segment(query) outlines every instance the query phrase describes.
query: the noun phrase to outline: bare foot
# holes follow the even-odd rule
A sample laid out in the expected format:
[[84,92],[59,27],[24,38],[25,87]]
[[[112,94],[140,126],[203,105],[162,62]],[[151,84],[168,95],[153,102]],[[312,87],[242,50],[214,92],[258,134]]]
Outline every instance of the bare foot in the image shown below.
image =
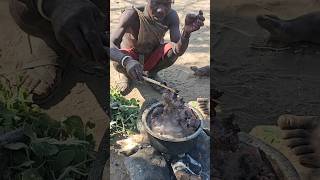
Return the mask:
[[270,40],[278,41],[283,42],[287,42],[287,43],[295,41],[294,40],[286,31],[287,26],[285,21],[282,20],[276,16],[272,15],[258,15],[256,19],[257,23],[263,28],[267,30],[270,34]]
[[319,153],[320,151],[320,147],[315,144],[320,140],[314,135],[320,133],[320,127],[319,129],[320,122],[320,118],[316,116],[305,116],[285,115],[281,115],[278,119],[278,123],[279,127],[283,130],[283,138],[286,141],[287,145],[299,158],[300,163],[304,166],[311,168],[320,168],[320,157]]
[[132,90],[134,88],[132,87],[132,83],[129,77],[128,77],[124,74],[123,73],[119,73],[119,80],[120,81],[116,82],[116,88],[120,91],[121,95],[126,96],[124,95],[128,95]]
[[206,66],[199,68],[195,66],[191,66],[190,68],[194,73],[195,76],[210,76],[210,66]]
[[58,86],[61,81],[65,61],[64,63],[61,58],[60,60],[56,53],[43,42],[38,45],[35,51],[30,59],[24,59],[22,70],[23,70],[22,85],[24,87],[33,95],[33,100],[37,103],[42,103],[48,99],[52,93]]
[[207,98],[197,98],[197,101],[199,105],[199,107],[204,115],[209,115],[209,99]]

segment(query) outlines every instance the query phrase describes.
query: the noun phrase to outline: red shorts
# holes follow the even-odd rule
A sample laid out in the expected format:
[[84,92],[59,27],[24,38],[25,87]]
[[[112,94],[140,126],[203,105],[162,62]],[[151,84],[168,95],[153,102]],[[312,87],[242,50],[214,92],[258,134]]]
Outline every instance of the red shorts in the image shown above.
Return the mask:
[[[166,43],[162,45],[149,55],[150,56],[145,57],[144,66],[144,71],[149,71],[155,68],[155,66],[161,61],[159,60],[163,60],[165,55],[167,54],[169,50],[173,48],[172,44],[170,43]],[[121,52],[132,57],[134,59],[138,60],[139,58],[139,54],[134,51],[134,48],[130,48],[132,49],[120,49]]]

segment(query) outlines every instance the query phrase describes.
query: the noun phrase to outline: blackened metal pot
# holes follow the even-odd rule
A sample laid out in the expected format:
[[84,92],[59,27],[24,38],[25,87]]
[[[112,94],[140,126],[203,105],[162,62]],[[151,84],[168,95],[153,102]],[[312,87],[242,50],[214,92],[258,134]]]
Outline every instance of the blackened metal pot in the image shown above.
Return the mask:
[[195,146],[197,139],[197,138],[203,129],[203,116],[198,110],[191,106],[187,104],[185,105],[188,107],[192,110],[200,121],[200,125],[198,129],[192,134],[186,137],[181,138],[165,137],[162,136],[155,133],[150,129],[149,124],[150,117],[152,113],[155,108],[161,106],[165,106],[160,102],[158,102],[153,104],[146,109],[145,110],[142,115],[142,123],[145,130],[148,135],[151,144],[154,148],[160,152],[167,154],[173,155],[177,155],[189,152]]

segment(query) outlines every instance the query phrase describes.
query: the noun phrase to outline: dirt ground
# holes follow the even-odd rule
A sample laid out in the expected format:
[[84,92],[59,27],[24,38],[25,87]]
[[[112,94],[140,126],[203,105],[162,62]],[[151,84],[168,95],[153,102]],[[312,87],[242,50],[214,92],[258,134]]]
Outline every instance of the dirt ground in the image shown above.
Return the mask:
[[[174,65],[160,72],[160,76],[174,88],[180,90],[180,95],[187,101],[194,100],[198,97],[209,97],[210,82],[209,78],[201,78],[195,77],[190,69],[190,66],[204,66],[209,64],[210,48],[209,50],[210,42],[210,9],[208,0],[179,1],[174,2],[172,8],[176,10],[180,18],[181,28],[184,23],[185,15],[190,12],[197,13],[200,8],[203,12],[206,19],[205,24],[199,31],[193,33],[190,39],[189,47],[184,55],[180,57]],[[111,1],[111,22],[110,27],[112,32],[119,21],[120,14],[122,9],[132,6],[131,1],[121,0]],[[131,98],[138,98],[142,104],[145,98],[152,97],[159,97],[159,94],[147,85],[139,85],[126,97]],[[112,87],[115,87],[118,80],[118,74],[111,65],[110,68],[110,82]],[[144,0],[134,1],[133,5],[137,6],[146,4]],[[166,34],[166,41],[170,37]]]
[[[203,10],[204,16],[206,18],[204,27],[191,35],[189,47],[184,55],[180,57],[174,65],[158,73],[170,86],[179,90],[180,91],[179,95],[183,97],[187,101],[196,100],[197,97],[210,97],[210,79],[207,77],[201,78],[195,77],[190,69],[190,66],[204,66],[209,65],[210,61],[210,8],[208,0],[199,0],[185,1],[177,0],[171,8],[176,9],[180,18],[181,28],[184,23],[185,14],[192,12],[197,14],[198,10]],[[119,19],[122,9],[132,6],[132,2],[134,6],[144,5],[146,0],[131,1],[125,0],[117,0],[111,2],[111,34],[119,21]],[[123,180],[128,179],[123,162],[123,157],[117,155],[114,151],[113,147],[111,147],[110,170],[110,179],[116,179]],[[139,100],[141,104],[148,98],[160,98],[160,94],[152,89],[148,84],[138,84],[134,90],[129,95],[128,93],[127,98],[135,98]],[[110,70],[110,83],[111,87],[115,87],[116,83],[119,79],[118,74],[111,65]],[[168,32],[165,38],[168,42]]]
[[[105,91],[105,77],[85,73],[74,67],[68,67],[64,77],[62,85],[55,91],[53,96],[50,101],[41,107],[52,117],[59,120],[71,115],[79,115],[84,121],[91,120],[97,125],[94,131],[94,135],[97,142],[99,142],[106,127],[108,118],[101,107],[107,96]],[[193,76],[189,67],[193,65],[200,66],[204,66],[209,64],[209,43],[210,35],[209,22],[210,18],[208,0],[194,0],[189,2],[180,1],[176,1],[173,7],[178,11],[182,23],[187,12],[196,12],[201,9],[207,19],[203,28],[191,36],[189,48],[185,54],[171,67],[161,72],[161,76],[173,87],[180,90],[180,95],[184,97],[186,101],[194,100],[198,97],[209,97],[209,78],[198,78]],[[8,6],[8,0],[0,0],[0,20],[1,24],[0,33],[0,76],[13,77],[19,72],[19,65],[26,59],[33,58],[29,47],[27,35],[17,27],[9,13]],[[130,6],[130,1],[111,1],[111,29],[113,29],[118,21],[122,8]],[[139,85],[141,92],[136,89],[128,95],[128,99],[132,97],[139,99],[141,104],[146,97],[159,97],[159,94],[146,85]],[[122,159],[112,155],[110,164],[116,166],[122,163]],[[110,67],[111,87],[116,80],[117,73]],[[111,177],[111,179],[128,179],[123,168],[120,170],[124,176]],[[39,39],[31,37],[31,46],[34,47],[39,43]],[[139,1],[134,1],[134,5],[143,4],[146,2],[141,0]],[[110,179],[107,175],[103,179]]]
[[319,59],[320,47],[302,44],[292,49],[281,51],[259,50],[250,48],[251,43],[266,38],[269,34],[256,23],[255,18],[258,14],[273,14],[285,19],[289,19],[308,12],[319,10],[320,4],[318,1],[307,0],[232,0],[226,1],[220,0],[216,0],[213,9],[213,41],[211,47],[213,51],[213,70],[214,77],[211,83],[218,88],[225,92],[221,99],[222,103],[222,111],[227,114],[234,113],[240,126],[243,131],[250,131],[254,126],[263,124],[274,125],[279,115],[286,113],[290,113],[300,115],[319,115],[320,113],[319,69],[320,63]]
[[[49,101],[41,106],[45,112],[47,112],[53,119],[62,120],[66,117],[73,115],[79,115],[85,122],[89,120],[95,123],[95,128],[93,132],[96,143],[98,145],[107,126],[108,117],[102,108],[102,104],[106,102],[107,93],[106,90],[106,78],[96,75],[85,73],[77,68],[70,66],[65,71],[61,85],[53,94]],[[28,42],[27,34],[20,30],[18,26],[14,22],[9,12],[8,0],[0,0],[0,77],[8,77],[12,80],[15,80],[15,76],[20,73],[20,64],[27,59],[33,58],[33,55],[31,54]],[[39,43],[39,39],[31,37],[31,47],[35,47]]]
[[[301,45],[296,48],[283,51],[258,50],[250,48],[250,43],[267,36],[267,32],[260,28],[255,21],[256,14],[274,14],[280,17],[289,19],[308,12],[319,10],[320,4],[318,0],[215,0],[212,13],[213,24],[212,29],[214,41],[211,45],[214,56],[213,70],[214,80],[211,84],[225,92],[221,100],[223,113],[234,113],[242,130],[248,132],[257,125],[274,125],[279,115],[286,113],[302,115],[320,115],[320,84],[319,69],[320,63],[319,58],[320,50],[319,46]],[[205,97],[209,96],[210,83],[209,78],[198,78],[193,76],[189,67],[193,65],[204,66],[209,64],[210,17],[208,0],[195,0],[185,1],[177,0],[172,7],[177,10],[183,25],[183,20],[187,12],[195,12],[200,9],[204,11],[206,19],[205,26],[199,31],[193,34],[187,52],[171,67],[159,73],[171,86],[180,90],[180,95],[184,97],[186,101],[193,100],[200,96]],[[98,142],[106,126],[106,116],[99,104],[103,96],[103,91],[99,84],[105,79],[96,76],[87,74],[71,68],[64,81],[64,85],[53,101],[43,107],[52,117],[59,119],[72,115],[79,115],[85,120],[91,120],[96,123],[95,136]],[[7,0],[0,0],[0,76],[14,73],[17,64],[24,59],[31,57],[27,37],[14,23],[8,11]],[[111,1],[111,31],[116,26],[122,9],[131,5],[132,1],[135,5],[144,4],[144,0],[133,1],[125,0]],[[159,97],[159,93],[154,92],[148,85],[140,85],[129,94],[128,98],[137,98],[142,102],[149,97]],[[124,171],[121,158],[112,153],[110,165],[114,167],[120,167],[120,169],[114,168],[111,179],[128,179]],[[111,86],[114,86],[117,79],[117,74],[111,66],[110,70]],[[31,43],[36,44],[37,40],[33,39]],[[106,175],[103,179],[110,179]]]
[[[268,38],[268,32],[261,28],[256,22],[256,16],[260,14],[273,14],[285,19],[290,19],[306,13],[319,10],[320,6],[320,2],[315,0],[215,0],[213,9],[212,20],[213,23],[212,30],[213,41],[211,45],[213,53],[213,62],[211,62],[213,69],[213,77],[211,82],[212,86],[225,92],[221,99],[221,106],[222,114],[233,114],[242,131],[248,132],[257,125],[276,125],[277,119],[281,114],[312,115],[320,115],[320,76],[319,72],[320,63],[319,59],[320,49],[320,45],[312,45],[304,43],[297,44],[286,50],[277,51],[271,50],[260,50],[251,48],[252,43]],[[296,157],[284,152],[292,162],[297,162]],[[300,173],[304,173],[309,170],[298,165]]]

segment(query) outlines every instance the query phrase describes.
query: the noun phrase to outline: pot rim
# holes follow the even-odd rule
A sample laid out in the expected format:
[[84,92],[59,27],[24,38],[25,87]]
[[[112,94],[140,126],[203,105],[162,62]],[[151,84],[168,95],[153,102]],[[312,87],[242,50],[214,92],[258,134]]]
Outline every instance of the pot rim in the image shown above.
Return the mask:
[[238,133],[240,142],[258,148],[265,153],[269,161],[272,165],[272,167],[279,179],[290,180],[299,180],[301,179],[296,169],[293,164],[289,161],[287,157],[281,153],[281,152],[270,145],[264,142],[258,138],[244,132],[240,132]]
[[145,110],[142,115],[142,123],[144,127],[148,134],[160,140],[171,142],[183,142],[188,141],[195,138],[199,135],[203,128],[203,122],[204,118],[202,114],[196,109],[190,105],[186,103],[185,105],[191,109],[196,115],[200,121],[200,124],[197,130],[192,134],[188,136],[182,138],[178,138],[164,137],[153,132],[149,127],[147,121],[148,114],[152,112],[154,108],[159,106],[164,104],[160,102],[158,102],[151,105],[151,106],[146,109]]

